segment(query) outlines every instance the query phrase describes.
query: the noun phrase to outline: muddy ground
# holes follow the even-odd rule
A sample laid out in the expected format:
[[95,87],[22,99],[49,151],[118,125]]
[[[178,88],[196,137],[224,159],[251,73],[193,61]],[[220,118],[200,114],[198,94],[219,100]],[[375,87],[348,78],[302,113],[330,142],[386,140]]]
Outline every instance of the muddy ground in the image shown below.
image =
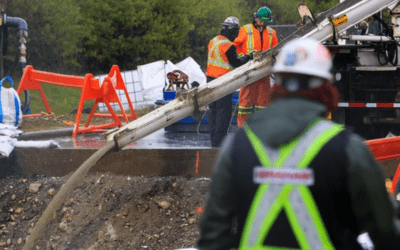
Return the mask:
[[[66,200],[61,209],[57,211],[42,237],[38,240],[36,249],[46,250],[55,249],[64,250],[143,249],[163,250],[195,247],[199,236],[198,223],[201,215],[201,211],[210,182],[210,178],[202,178],[194,179],[189,176],[183,177],[137,177],[89,172],[82,183],[76,187]],[[71,175],[60,177],[33,176],[13,177],[0,180],[0,249],[21,249],[30,233],[42,214],[61,186]]]
[[[194,179],[187,177],[132,177],[90,172],[85,179],[72,193],[60,210],[56,213],[43,236],[37,243],[36,249],[93,249],[171,249],[195,247],[196,241],[199,235],[198,228],[198,223],[201,213],[201,207],[210,182],[208,178]],[[0,249],[21,249],[35,224],[51,200],[69,176],[61,178],[37,176],[20,178],[9,178],[0,180]]]

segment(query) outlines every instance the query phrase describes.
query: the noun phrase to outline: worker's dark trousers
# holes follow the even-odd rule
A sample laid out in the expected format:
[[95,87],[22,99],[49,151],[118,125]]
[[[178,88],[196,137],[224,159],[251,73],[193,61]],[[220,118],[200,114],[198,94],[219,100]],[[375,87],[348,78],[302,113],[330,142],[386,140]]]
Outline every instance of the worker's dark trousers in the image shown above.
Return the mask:
[[210,104],[209,105],[209,115],[208,122],[209,120],[210,129],[211,143],[212,147],[219,147],[227,133],[231,121],[232,111],[232,94],[230,94]]

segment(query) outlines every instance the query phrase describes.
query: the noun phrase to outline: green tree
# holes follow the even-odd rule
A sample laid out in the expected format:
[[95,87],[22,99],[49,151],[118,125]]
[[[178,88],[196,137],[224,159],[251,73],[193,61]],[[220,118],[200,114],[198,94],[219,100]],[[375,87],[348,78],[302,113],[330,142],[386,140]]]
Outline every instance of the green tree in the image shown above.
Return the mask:
[[191,24],[191,28],[188,35],[190,48],[190,55],[194,58],[196,62],[202,66],[204,71],[206,69],[207,59],[207,45],[212,38],[219,34],[222,28],[221,24],[228,16],[237,16],[241,24],[243,24],[250,19],[244,17],[249,13],[243,12],[243,8],[247,8],[247,4],[245,0],[186,0],[186,6],[184,11],[189,15],[189,20]]
[[255,12],[258,8],[262,6],[266,6],[270,8],[272,12],[274,20],[274,24],[294,24],[300,21],[299,16],[297,10],[297,6],[301,3],[305,3],[314,13],[318,13],[327,10],[332,7],[338,4],[341,0],[302,0],[280,1],[276,1],[270,0],[266,1],[260,0],[247,0],[247,7],[246,11],[251,13]]
[[113,64],[118,64],[121,68],[130,69],[135,68],[141,58],[140,64],[147,63],[158,60],[164,60],[174,57],[188,56],[187,35],[190,27],[187,15],[183,12],[179,11],[184,4],[184,0],[166,0],[162,1],[154,0],[123,0],[119,1],[111,0],[87,0],[80,3],[84,14],[85,22],[89,29],[84,41],[85,54],[92,71],[99,69],[106,72]]

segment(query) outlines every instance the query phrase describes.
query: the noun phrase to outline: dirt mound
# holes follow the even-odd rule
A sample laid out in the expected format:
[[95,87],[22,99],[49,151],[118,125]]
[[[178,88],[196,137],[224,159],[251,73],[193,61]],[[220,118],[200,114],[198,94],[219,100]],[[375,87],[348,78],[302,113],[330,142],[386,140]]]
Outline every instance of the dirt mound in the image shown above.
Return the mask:
[[[37,243],[37,249],[142,249],[171,249],[195,247],[196,241],[199,235],[198,228],[198,223],[200,216],[199,209],[204,203],[204,198],[210,183],[209,179],[193,179],[189,177],[134,177],[95,173],[90,172],[83,181],[69,196],[62,208],[56,213],[44,234]],[[61,178],[37,176],[22,178],[9,178],[0,180],[0,246],[9,249],[21,249],[35,224],[51,200],[69,176]]]

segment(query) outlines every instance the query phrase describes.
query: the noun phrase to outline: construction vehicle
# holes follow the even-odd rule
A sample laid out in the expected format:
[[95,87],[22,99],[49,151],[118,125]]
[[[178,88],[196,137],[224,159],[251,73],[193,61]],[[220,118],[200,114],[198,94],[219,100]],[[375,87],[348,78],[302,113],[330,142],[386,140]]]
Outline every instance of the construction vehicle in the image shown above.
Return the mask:
[[[358,37],[345,37],[344,32],[369,17],[387,8],[392,11],[394,33],[393,38],[384,36],[375,36],[373,41],[368,42],[372,44],[379,43],[397,43],[396,37],[398,33],[400,19],[395,14],[400,5],[400,0],[346,0],[326,11],[315,15],[304,5],[299,6],[299,12],[302,19],[298,30],[281,42],[275,47],[267,51],[254,54],[254,59],[248,63],[202,86],[179,92],[174,100],[138,119],[122,127],[106,132],[108,142],[81,165],[69,178],[50,203],[33,229],[23,249],[32,249],[35,245],[36,240],[40,237],[56,211],[61,207],[64,201],[85,176],[92,166],[106,154],[121,149],[135,141],[140,139],[179,120],[192,114],[201,120],[199,108],[233,92],[241,87],[248,85],[270,74],[274,58],[279,52],[283,45],[294,38],[303,37],[313,38],[321,42],[330,41],[334,45],[341,38],[351,41],[356,38],[361,41]],[[373,84],[379,84],[385,75],[391,75],[396,78],[397,66],[386,66],[388,69],[375,70],[376,66],[365,66],[354,64],[346,64],[351,66],[350,72],[355,69],[356,75],[346,75],[346,66],[337,68],[336,79],[339,83],[339,90],[346,87],[345,77],[354,77],[358,75],[363,78],[375,78],[379,80]],[[383,118],[388,122],[398,118],[387,119],[383,116],[379,117],[369,115],[368,119],[363,119],[361,125],[371,125],[379,130],[382,124],[378,122]],[[392,87],[393,91],[372,91],[364,92],[375,97],[369,100],[379,100],[384,97],[386,93],[395,93],[390,100],[394,101],[397,95],[398,87]],[[354,48],[349,43],[348,47],[331,47],[332,50],[342,50],[339,56],[345,56],[345,49],[359,53],[365,48],[359,47]],[[344,111],[337,114],[332,114],[334,119],[353,120]],[[360,89],[353,83],[349,85],[353,92]],[[354,60],[359,58],[349,53],[348,56]],[[342,97],[342,106],[347,97]],[[371,45],[370,50],[379,49]],[[364,35],[363,39],[373,38]],[[361,100],[356,97],[357,103]],[[374,70],[378,74],[373,75]],[[374,54],[374,50],[369,53]]]
[[[367,139],[385,138],[390,132],[395,135],[400,134],[400,108],[400,92],[400,71],[398,58],[399,54],[400,18],[400,5],[394,0],[392,5],[388,5],[389,9],[389,21],[384,20],[382,12],[371,12],[364,16],[364,20],[360,22],[350,31],[342,33],[333,32],[333,38],[329,41],[325,41],[325,45],[330,49],[334,59],[334,70],[336,81],[336,85],[340,93],[341,98],[338,109],[332,115],[332,120],[353,127],[356,132]],[[345,13],[330,20],[336,25],[350,21]],[[358,11],[362,14],[362,8]]]

